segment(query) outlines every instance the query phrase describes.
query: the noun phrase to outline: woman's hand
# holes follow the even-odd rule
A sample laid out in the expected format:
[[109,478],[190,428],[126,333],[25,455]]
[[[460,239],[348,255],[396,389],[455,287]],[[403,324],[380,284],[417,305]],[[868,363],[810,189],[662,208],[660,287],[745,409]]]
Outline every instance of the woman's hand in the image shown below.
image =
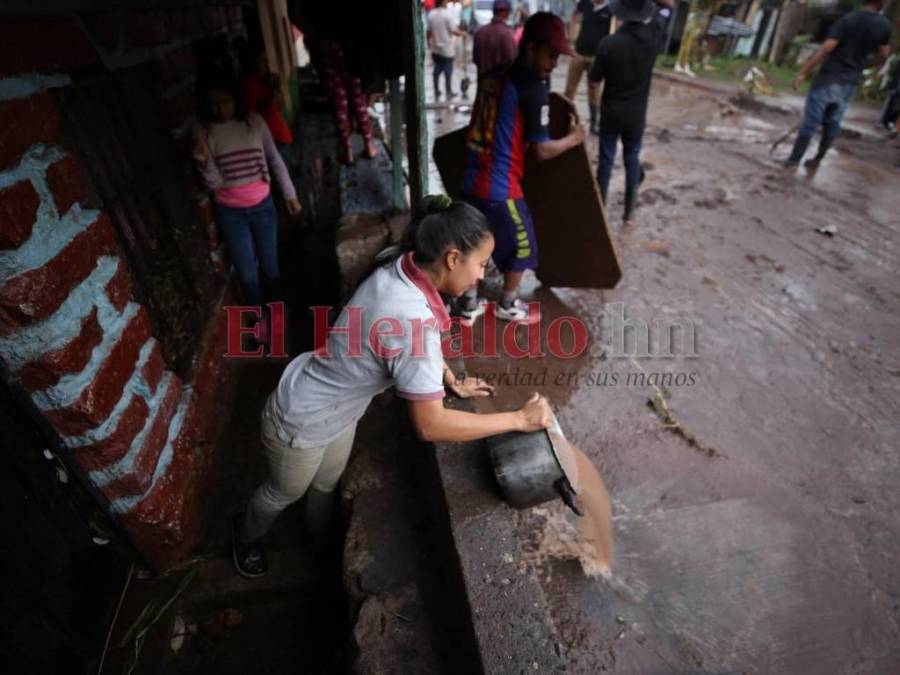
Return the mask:
[[444,375],[444,385],[452,391],[457,396],[461,398],[484,397],[492,396],[494,392],[493,386],[476,377],[466,377],[462,379],[457,378],[451,370],[445,370]]
[[192,149],[192,157],[201,165],[205,165],[208,159],[207,146],[208,141],[206,129],[202,125],[197,125],[194,129],[193,135],[194,139],[194,143]]
[[302,209],[300,202],[296,197],[292,199],[286,199],[286,205],[288,213],[292,218],[300,214]]
[[535,392],[528,401],[517,413],[519,417],[520,431],[525,432],[530,432],[551,427],[553,423],[552,414],[549,404],[545,398]]

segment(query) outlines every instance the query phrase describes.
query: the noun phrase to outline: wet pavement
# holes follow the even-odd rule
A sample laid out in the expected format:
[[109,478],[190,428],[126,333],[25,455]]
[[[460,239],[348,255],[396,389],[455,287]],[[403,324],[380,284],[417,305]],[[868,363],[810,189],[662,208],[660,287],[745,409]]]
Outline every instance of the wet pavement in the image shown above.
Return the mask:
[[[900,292],[896,283],[900,198],[895,161],[898,150],[877,137],[841,138],[817,173],[784,171],[770,156],[771,146],[800,120],[793,116],[659,78],[654,83],[643,157],[648,169],[634,227],[621,226],[623,174],[619,158],[610,190],[610,225],[625,275],[616,290],[603,292],[526,286],[526,298],[542,301],[546,318],[570,313],[584,321],[592,337],[589,351],[577,359],[467,360],[469,373],[506,375],[502,393],[486,406],[503,409],[521,403],[535,388],[549,397],[568,437],[596,463],[612,496],[616,546],[612,577],[594,577],[580,547],[566,543],[567,515],[560,504],[518,513],[516,537],[544,591],[563,660],[570,672],[667,673],[884,673],[900,671],[900,490],[900,423]],[[649,356],[634,358],[632,336],[618,345],[616,327],[623,312],[631,330],[649,326]],[[430,114],[432,130],[452,130],[468,117],[444,108]],[[666,357],[662,328],[677,324],[681,335],[694,333],[694,345],[673,340],[672,357]],[[792,138],[775,148],[775,158],[787,156]],[[553,88],[560,91],[566,68],[559,66]],[[815,231],[830,224],[838,228],[832,237]]]

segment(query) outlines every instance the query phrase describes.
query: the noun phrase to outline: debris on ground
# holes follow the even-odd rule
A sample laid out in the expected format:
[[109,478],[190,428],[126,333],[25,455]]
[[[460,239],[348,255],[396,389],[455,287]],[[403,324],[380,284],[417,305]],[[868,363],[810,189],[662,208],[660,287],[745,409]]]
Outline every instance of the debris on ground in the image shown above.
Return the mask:
[[747,86],[748,93],[752,95],[772,95],[775,93],[768,81],[766,74],[756,66],[752,66],[742,80]]
[[[647,404],[657,415],[662,421],[665,429],[681,437],[692,447],[711,458],[723,456],[715,448],[706,445],[699,441],[696,436],[676,420],[666,401],[672,395],[669,390],[650,382],[650,386],[654,389],[654,396],[647,400]],[[648,374],[633,357],[630,362],[645,375]]]

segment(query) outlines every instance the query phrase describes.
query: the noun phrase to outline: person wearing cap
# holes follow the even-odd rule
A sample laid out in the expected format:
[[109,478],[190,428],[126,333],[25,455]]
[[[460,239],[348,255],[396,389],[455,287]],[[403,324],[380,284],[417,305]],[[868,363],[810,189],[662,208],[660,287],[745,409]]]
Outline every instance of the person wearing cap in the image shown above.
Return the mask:
[[[575,54],[569,63],[565,94],[573,102],[583,74],[591,68],[599,41],[610,33],[612,18],[608,0],[580,0],[573,15],[573,22],[580,17],[580,29],[575,45]],[[599,134],[599,121],[598,108],[600,100],[600,86],[588,78],[588,97],[591,133],[595,135]]]
[[[512,65],[489,72],[480,80],[466,139],[466,165],[461,192],[464,199],[479,209],[487,218],[495,239],[494,264],[504,276],[503,292],[497,308],[497,317],[503,320],[532,320],[524,304],[517,299],[518,286],[525,271],[536,267],[538,258],[537,244],[531,217],[522,188],[526,152],[538,160],[551,159],[584,142],[585,130],[572,115],[568,135],[551,141],[548,131],[549,113],[549,78],[561,54],[573,55],[562,19],[549,13],[539,12],[532,15],[525,24],[517,58]],[[456,307],[463,317],[471,321],[483,312],[484,304],[477,299],[477,287],[472,287]]]
[[592,81],[604,84],[600,113],[600,146],[597,177],[603,199],[607,203],[608,188],[619,139],[622,139],[626,184],[624,218],[625,224],[632,224],[637,201],[637,191],[644,174],[640,161],[640,154],[654,64],[663,41],[674,0],[610,0],[610,9],[621,25],[617,32],[600,40],[589,77]]
[[511,10],[511,4],[509,0],[494,0],[492,21],[487,25],[481,28],[475,33],[473,45],[473,61],[476,65],[479,79],[486,73],[497,67],[512,63],[516,57],[516,43],[512,29],[508,26],[508,22]]

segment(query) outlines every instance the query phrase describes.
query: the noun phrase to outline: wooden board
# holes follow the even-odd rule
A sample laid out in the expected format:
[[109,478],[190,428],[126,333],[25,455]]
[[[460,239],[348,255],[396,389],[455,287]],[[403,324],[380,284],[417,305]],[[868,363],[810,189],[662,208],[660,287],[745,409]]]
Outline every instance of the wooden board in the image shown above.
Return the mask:
[[[547,286],[562,287],[612,289],[623,275],[610,234],[604,207],[584,145],[580,145],[555,158],[542,162],[528,159],[523,183],[524,194],[533,218],[538,243],[539,263],[536,273],[539,280]],[[447,193],[454,198],[459,197],[465,165],[465,128],[435,139],[433,156]],[[570,114],[575,110],[571,103],[557,94],[550,93],[550,136],[557,139],[567,134]]]

